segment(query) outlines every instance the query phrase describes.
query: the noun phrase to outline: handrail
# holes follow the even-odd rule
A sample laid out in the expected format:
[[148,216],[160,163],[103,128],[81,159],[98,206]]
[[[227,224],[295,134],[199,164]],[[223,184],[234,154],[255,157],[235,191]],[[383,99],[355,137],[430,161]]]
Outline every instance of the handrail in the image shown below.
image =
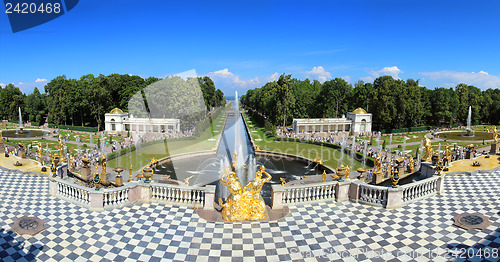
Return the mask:
[[365,204],[384,207],[387,203],[388,195],[388,187],[384,187],[367,184],[360,184],[359,200],[358,201]]
[[283,205],[294,205],[300,203],[312,202],[330,200],[332,199],[335,200],[335,188],[338,182],[336,181],[328,181],[330,182],[313,183],[309,184],[297,185],[284,186],[282,196]]
[[152,196],[152,200],[154,201],[171,203],[188,206],[199,207],[204,205],[205,195],[205,187],[183,186],[178,185],[162,184],[151,184]]

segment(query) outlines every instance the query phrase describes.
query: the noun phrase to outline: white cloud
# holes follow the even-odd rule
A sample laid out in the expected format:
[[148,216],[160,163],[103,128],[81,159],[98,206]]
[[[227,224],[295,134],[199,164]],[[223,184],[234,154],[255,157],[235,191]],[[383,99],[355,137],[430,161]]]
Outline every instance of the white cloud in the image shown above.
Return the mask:
[[374,78],[370,76],[366,76],[368,77],[362,77],[359,79],[367,83],[370,83],[374,81]]
[[6,84],[2,83],[0,83],[0,87],[2,87],[2,88],[6,86]]
[[[241,88],[254,88],[260,86],[263,82],[257,77],[245,80],[240,78],[240,76],[236,75],[228,70],[229,69],[225,68],[224,69],[212,72],[207,75],[213,78],[214,82],[222,84],[224,86],[235,86]],[[272,80],[275,74],[277,77],[277,72],[269,77],[265,78],[266,81],[276,81]]]
[[397,67],[398,66],[393,66],[391,67],[384,67],[383,69],[376,71],[372,70],[368,73],[374,78],[376,78],[380,76],[387,75],[391,76],[395,79],[400,79],[399,74],[404,72]]
[[273,82],[278,80],[279,79],[279,75],[276,71],[275,73],[271,75],[266,78],[265,79],[266,82]]
[[467,72],[445,71],[438,71],[434,72],[421,72],[420,74],[430,78],[431,80],[438,81],[443,81],[447,83],[443,85],[456,85],[451,83],[464,83],[476,86],[482,89],[495,88],[500,88],[500,76],[491,75],[484,71],[479,71],[478,73],[472,72]]
[[37,83],[42,82],[46,82],[49,80],[42,78],[38,78],[34,81]]
[[346,81],[346,82],[350,83],[351,81],[351,77],[348,75],[340,77]]
[[306,71],[305,74],[308,78],[316,79],[320,81],[318,82],[324,83],[328,78],[332,78],[331,73],[326,71],[322,66],[316,66],[318,67],[313,67],[311,71]]

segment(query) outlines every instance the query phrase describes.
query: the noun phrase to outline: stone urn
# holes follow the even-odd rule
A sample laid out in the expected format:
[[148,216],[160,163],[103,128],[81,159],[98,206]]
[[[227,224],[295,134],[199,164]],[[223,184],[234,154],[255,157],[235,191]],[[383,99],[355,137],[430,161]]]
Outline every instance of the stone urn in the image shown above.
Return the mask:
[[142,174],[145,179],[146,184],[147,183],[150,183],[152,179],[154,170],[149,166],[146,167],[142,169]]
[[123,179],[121,175],[121,172],[123,172],[123,168],[119,167],[118,167],[113,170],[119,174],[115,177],[115,182],[116,186],[123,186]]

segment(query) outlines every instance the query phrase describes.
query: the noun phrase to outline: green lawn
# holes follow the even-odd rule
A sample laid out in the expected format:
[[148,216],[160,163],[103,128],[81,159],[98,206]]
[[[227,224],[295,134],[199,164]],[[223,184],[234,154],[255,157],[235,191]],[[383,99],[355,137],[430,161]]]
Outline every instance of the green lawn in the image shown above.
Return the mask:
[[152,158],[159,159],[169,156],[183,153],[210,150],[215,147],[217,139],[222,130],[226,115],[225,109],[212,123],[211,127],[208,128],[193,140],[175,141],[170,141],[167,138],[166,143],[159,143],[143,147],[114,159],[108,161],[108,166],[113,168],[117,167],[128,168],[132,165],[133,170],[138,170],[150,162]]
[[[277,152],[301,156],[313,160],[319,157],[324,163],[327,166],[334,169],[342,164],[351,166],[351,156],[344,154],[342,162],[340,161],[341,155],[340,151],[329,147],[297,142],[274,141],[274,138],[266,136],[263,128],[259,127],[252,121],[248,115],[244,114],[252,136],[257,146],[262,150]],[[363,164],[353,159],[354,169],[361,168]]]

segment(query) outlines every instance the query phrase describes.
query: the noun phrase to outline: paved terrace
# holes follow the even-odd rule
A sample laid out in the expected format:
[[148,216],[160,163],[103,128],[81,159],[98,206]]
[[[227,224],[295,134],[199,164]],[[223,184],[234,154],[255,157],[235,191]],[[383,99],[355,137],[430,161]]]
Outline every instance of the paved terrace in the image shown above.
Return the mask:
[[[455,260],[452,253],[446,253],[446,249],[457,248],[490,249],[489,261],[498,261],[500,245],[500,171],[469,176],[465,175],[447,176],[445,182],[445,194],[425,199],[396,210],[387,210],[348,202],[338,203],[333,202],[310,204],[294,207],[286,218],[276,222],[260,223],[210,223],[200,218],[193,209],[153,204],[136,205],[111,211],[96,213],[48,195],[48,178],[0,170],[0,261],[212,261],[279,261],[322,261],[341,260],[340,255],[344,256],[343,261],[430,261],[429,250],[434,254],[447,255],[448,259],[437,257],[431,261]],[[464,212],[479,213],[490,217],[493,224],[483,231],[476,230],[466,231],[453,225],[452,217]],[[14,219],[25,215],[38,217],[46,222],[46,229],[34,236],[17,234],[11,229]],[[426,253],[413,260],[410,256],[401,254],[413,252]],[[348,253],[341,251],[349,251],[355,254],[365,251],[372,251],[355,257],[346,257]],[[384,255],[383,259],[375,256],[376,252]],[[473,261],[482,261],[476,257]]]

